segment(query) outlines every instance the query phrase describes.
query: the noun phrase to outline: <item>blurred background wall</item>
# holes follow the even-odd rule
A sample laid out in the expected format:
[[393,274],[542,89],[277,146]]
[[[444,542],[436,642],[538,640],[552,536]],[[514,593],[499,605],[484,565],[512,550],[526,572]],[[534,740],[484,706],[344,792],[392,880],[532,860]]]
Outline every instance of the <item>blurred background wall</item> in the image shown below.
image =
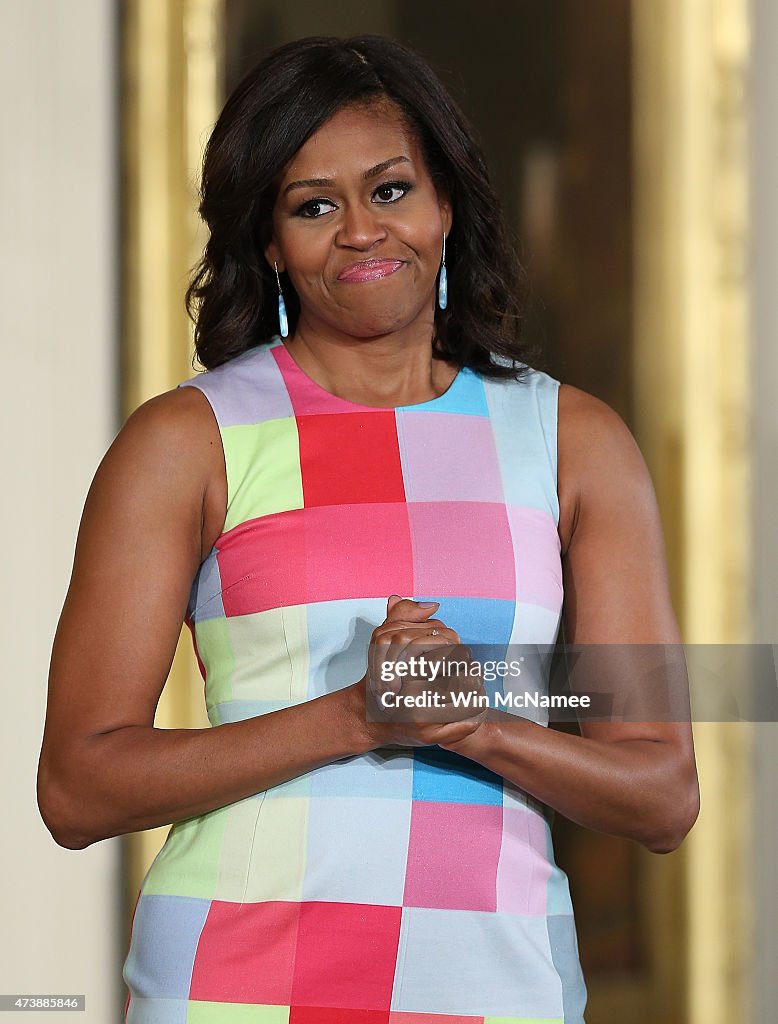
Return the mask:
[[[0,660],[3,697],[0,736],[2,842],[0,846],[0,993],[86,994],[87,1012],[77,1018],[98,1024],[117,1021],[122,996],[117,967],[122,938],[123,900],[120,841],[106,842],[76,853],[57,847],[40,819],[36,803],[36,774],[45,710],[47,673],[52,641],[69,580],[78,523],[93,473],[119,427],[118,318],[117,270],[119,261],[117,147],[117,9],[109,0],[4,0],[0,5],[0,204],[0,336],[4,371],[0,415],[2,419],[2,496],[0,518],[4,552],[0,606]],[[29,1012],[22,1019],[52,1021],[52,1013]]]
[[[35,784],[50,648],[69,577],[79,516],[93,472],[123,420],[140,402],[190,376],[190,328],[181,305],[188,271],[205,239],[194,212],[200,152],[224,98],[245,70],[274,44],[308,34],[387,33],[413,44],[431,60],[478,130],[533,286],[527,328],[542,337],[559,378],[595,393],[615,407],[633,430],[650,465],[662,508],[676,607],[687,642],[774,642],[778,637],[775,509],[778,504],[778,299],[774,283],[778,261],[778,133],[773,112],[778,95],[778,6],[769,0],[526,0],[447,3],[344,0],[326,6],[269,0],[3,0],[0,10],[3,133],[0,336],[12,376],[2,404],[7,581],[0,597],[2,677],[11,694],[2,724],[3,812],[0,992],[87,992],[87,1020],[119,1022],[125,993],[119,974],[136,887],[167,831],[165,827],[71,853],[54,845],[36,811]],[[777,724],[705,723],[696,728],[704,813],[682,849],[663,858],[557,819],[557,859],[570,874],[591,1001],[586,1023],[724,1024],[777,1019]],[[155,722],[160,727],[205,725],[200,681],[185,630]]]
[[[752,517],[753,543],[755,553],[752,592],[755,641],[775,644],[778,640],[778,405],[778,229],[778,62],[774,59],[778,42],[778,5],[772,0],[752,0],[752,54],[749,79],[750,228],[752,240],[749,260],[752,320],[751,379],[753,383],[752,430],[754,465],[754,491]],[[753,862],[747,865],[753,897],[752,938],[753,1022],[778,1019],[778,778],[778,723],[771,722],[754,725],[753,763],[754,813],[753,822]]]

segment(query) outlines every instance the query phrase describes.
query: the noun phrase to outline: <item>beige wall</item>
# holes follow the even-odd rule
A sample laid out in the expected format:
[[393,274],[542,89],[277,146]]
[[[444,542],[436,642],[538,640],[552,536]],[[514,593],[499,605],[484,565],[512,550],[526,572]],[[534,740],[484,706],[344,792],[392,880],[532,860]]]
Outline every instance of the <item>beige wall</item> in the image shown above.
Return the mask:
[[[57,847],[40,819],[36,804],[35,778],[42,731],[51,644],[68,583],[78,522],[92,476],[117,427],[115,88],[117,80],[114,2],[107,0],[4,0],[0,5],[0,146],[0,325],[4,372],[0,410],[3,445],[3,485],[0,509],[3,556],[0,596],[0,673],[4,697],[0,731],[2,840],[0,849],[0,993],[85,993],[87,1010],[78,1020],[112,1024],[120,1020],[118,905],[121,893],[118,839],[75,852]],[[52,1013],[24,1013],[24,1021],[52,1021]]]

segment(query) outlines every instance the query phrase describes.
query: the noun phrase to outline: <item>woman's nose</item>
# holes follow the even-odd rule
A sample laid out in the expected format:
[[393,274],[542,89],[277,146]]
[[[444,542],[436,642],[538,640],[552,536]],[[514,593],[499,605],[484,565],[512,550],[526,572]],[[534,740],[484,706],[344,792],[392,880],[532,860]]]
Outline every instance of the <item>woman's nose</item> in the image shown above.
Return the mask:
[[352,204],[345,207],[337,236],[338,244],[361,248],[367,248],[385,236],[385,230],[378,212],[370,209],[361,204]]

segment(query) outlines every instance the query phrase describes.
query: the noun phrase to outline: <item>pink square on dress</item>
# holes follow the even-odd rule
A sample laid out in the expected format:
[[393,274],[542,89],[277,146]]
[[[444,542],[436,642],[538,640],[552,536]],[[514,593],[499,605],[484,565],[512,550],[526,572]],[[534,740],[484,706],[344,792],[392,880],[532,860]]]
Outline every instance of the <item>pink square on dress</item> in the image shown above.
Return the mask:
[[504,828],[503,843],[497,875],[497,911],[525,915],[545,915],[547,907],[547,882],[551,872],[546,850],[546,828],[543,816],[522,808],[503,807]]
[[300,923],[295,954],[291,1005],[323,1006],[388,1011],[390,1007],[400,931],[402,908],[398,906],[385,906],[336,902],[311,901],[301,904]]
[[442,502],[409,502],[407,506],[412,542],[415,592],[434,595],[515,600],[516,591],[513,543],[505,505],[498,503],[458,501]]
[[[489,418],[465,414],[402,411],[397,414],[397,428],[400,440],[403,471],[408,501],[478,501],[496,503],[504,502],[503,486],[491,423]],[[467,452],[467,463],[463,465],[462,452]]]
[[403,502],[325,506],[305,509],[305,601],[312,602],[384,597],[394,593],[402,595],[413,593],[412,558],[407,504]]
[[297,903],[278,901],[243,904],[213,900],[200,936],[194,963],[189,998],[193,1000],[234,1002],[279,1005],[289,1005],[300,907]]
[[495,911],[497,907],[496,882],[502,835],[503,806],[492,804],[471,804],[425,801],[413,801],[407,869],[403,902],[404,906],[473,911]]
[[561,545],[555,522],[548,513],[537,509],[514,506],[508,506],[508,516],[516,553],[517,600],[522,603],[535,604],[555,612],[561,607],[563,594],[562,572],[560,555]]

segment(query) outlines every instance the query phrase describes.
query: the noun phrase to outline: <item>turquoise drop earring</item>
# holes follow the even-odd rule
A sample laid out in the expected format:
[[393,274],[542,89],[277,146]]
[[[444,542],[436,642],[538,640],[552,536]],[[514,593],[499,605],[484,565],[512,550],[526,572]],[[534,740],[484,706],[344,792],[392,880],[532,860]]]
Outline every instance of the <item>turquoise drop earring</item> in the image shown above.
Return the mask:
[[438,292],[438,304],[441,309],[445,309],[447,305],[447,277],[445,261],[445,248],[446,236],[444,232],[443,238],[442,261],[440,273]]
[[283,338],[288,336],[288,321],[280,280],[277,264],[274,260],[275,271],[278,285],[278,309],[280,334]]

